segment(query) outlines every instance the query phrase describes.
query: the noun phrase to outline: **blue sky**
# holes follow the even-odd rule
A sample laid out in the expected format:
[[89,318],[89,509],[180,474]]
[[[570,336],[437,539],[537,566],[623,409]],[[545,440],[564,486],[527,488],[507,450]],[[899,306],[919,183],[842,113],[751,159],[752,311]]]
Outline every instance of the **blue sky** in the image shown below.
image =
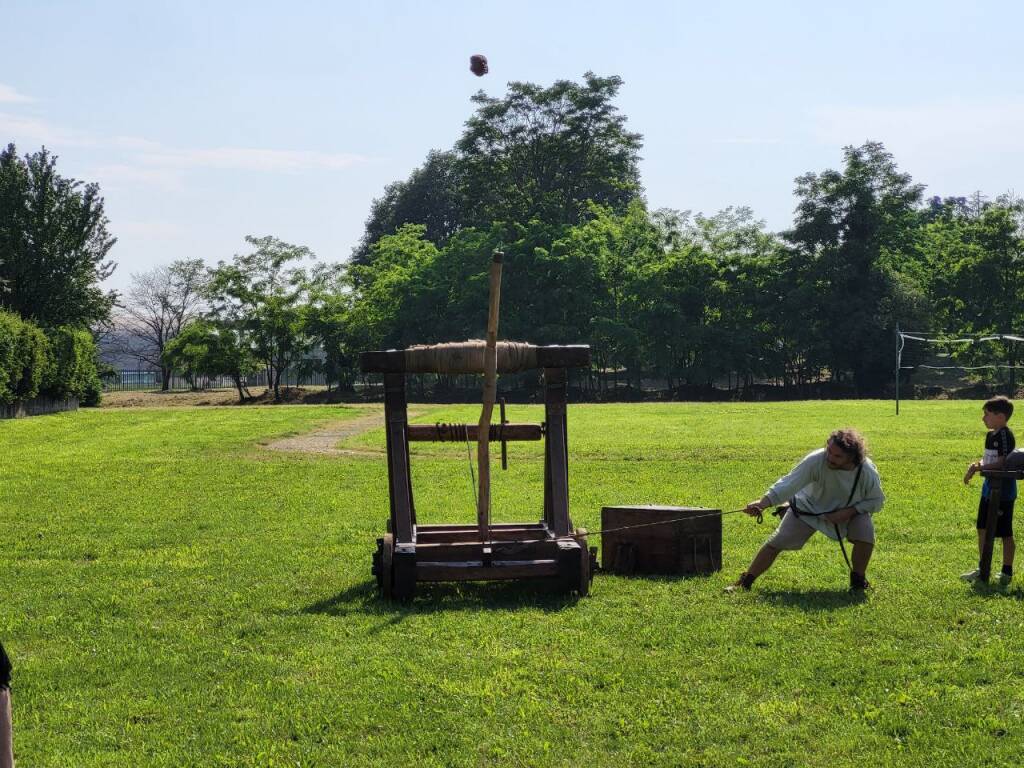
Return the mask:
[[[22,154],[45,145],[58,154],[62,174],[101,184],[116,245],[112,255],[119,266],[109,285],[123,289],[130,275],[179,258],[201,258],[212,264],[245,250],[244,235],[271,235],[312,248],[323,261],[343,261],[359,238],[372,201],[390,181],[408,176],[432,148],[451,148],[471,111],[470,97],[478,88],[500,95],[510,79],[549,84],[557,79],[577,79],[588,70],[626,80],[617,104],[644,138],[642,176],[649,205],[710,213],[731,205],[748,205],[776,231],[792,223],[794,177],[840,165],[842,146],[880,139],[928,194],[992,196],[1024,188],[1024,65],[1019,41],[1024,5],[1016,2],[721,2],[437,2],[100,2],[0,1],[0,142],[14,141]],[[488,55],[492,72],[479,80],[468,71],[468,57],[477,51]]]

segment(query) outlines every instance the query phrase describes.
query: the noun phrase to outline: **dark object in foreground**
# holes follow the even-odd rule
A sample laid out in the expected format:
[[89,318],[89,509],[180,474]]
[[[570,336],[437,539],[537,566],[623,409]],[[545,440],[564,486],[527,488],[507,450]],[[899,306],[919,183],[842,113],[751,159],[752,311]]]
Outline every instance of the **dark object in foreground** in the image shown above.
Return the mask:
[[9,688],[12,668],[10,661],[1,643],[0,645],[0,768],[13,768],[14,764],[11,705],[11,697]]
[[588,550],[585,530],[574,530],[569,516],[566,411],[568,378],[565,364],[589,366],[589,347],[536,347],[498,343],[498,371],[507,365],[544,368],[545,421],[543,425],[491,425],[490,432],[499,441],[544,438],[544,517],[537,523],[491,524],[488,517],[476,523],[417,525],[409,462],[409,440],[451,440],[454,434],[465,440],[481,431],[469,425],[439,425],[411,428],[407,421],[406,374],[436,366],[479,372],[483,357],[476,348],[483,342],[453,343],[450,349],[422,348],[362,353],[360,360],[364,372],[384,372],[386,436],[390,509],[388,532],[378,540],[373,559],[373,572],[386,599],[409,599],[414,595],[417,582],[525,579],[540,579],[552,582],[567,593],[588,594],[597,555]]
[[[1001,497],[1005,480],[1024,480],[1024,470],[1020,469],[1014,470],[984,470],[979,473],[990,481],[990,490],[988,512],[986,523],[984,544],[979,564],[978,580],[987,583],[991,575],[991,565]],[[1013,466],[1017,466],[1017,458]]]
[[11,680],[12,665],[1,642],[0,644],[0,689],[9,688]]
[[[602,534],[602,561],[604,570],[620,574],[675,575],[707,574],[721,569],[722,541],[721,510],[700,508],[643,505],[606,507],[602,509],[601,529],[608,532]],[[619,531],[613,530],[629,526],[645,526]]]

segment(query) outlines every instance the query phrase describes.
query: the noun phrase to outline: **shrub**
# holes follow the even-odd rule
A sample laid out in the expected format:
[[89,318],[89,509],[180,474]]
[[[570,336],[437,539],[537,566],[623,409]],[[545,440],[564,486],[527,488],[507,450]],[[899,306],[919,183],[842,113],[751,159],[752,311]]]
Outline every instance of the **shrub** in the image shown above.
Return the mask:
[[0,311],[0,404],[6,405],[15,401],[33,398],[39,393],[45,373],[51,364],[50,346],[46,337],[38,327],[12,313]]
[[78,397],[82,406],[94,406],[99,404],[102,391],[96,359],[96,345],[89,331],[65,326],[61,326],[51,331],[49,336],[52,349],[52,362],[45,377],[44,390],[54,398]]

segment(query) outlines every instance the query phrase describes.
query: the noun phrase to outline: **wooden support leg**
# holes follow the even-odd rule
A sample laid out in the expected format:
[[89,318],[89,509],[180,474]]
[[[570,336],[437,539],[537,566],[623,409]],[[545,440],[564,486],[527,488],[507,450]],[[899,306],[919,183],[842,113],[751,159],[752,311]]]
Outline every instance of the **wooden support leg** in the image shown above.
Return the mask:
[[567,434],[566,419],[566,370],[562,368],[545,368],[545,408],[547,428],[546,450],[547,458],[546,464],[550,474],[550,528],[556,536],[568,536],[572,529],[568,505]]
[[412,497],[408,459],[407,426],[407,410],[404,374],[385,374],[385,418],[389,481],[391,528],[396,544],[413,543]]
[[981,581],[987,582],[991,574],[991,566],[996,528],[1003,483],[1001,477],[989,478],[990,488],[989,504],[987,514],[984,543],[979,564],[979,577]]

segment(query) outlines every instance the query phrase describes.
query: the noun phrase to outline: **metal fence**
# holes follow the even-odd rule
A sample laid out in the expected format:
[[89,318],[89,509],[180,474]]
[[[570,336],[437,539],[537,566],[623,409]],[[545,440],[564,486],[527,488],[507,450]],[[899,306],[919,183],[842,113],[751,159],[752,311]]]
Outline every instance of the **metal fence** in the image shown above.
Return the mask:
[[[113,376],[103,378],[103,388],[105,392],[128,391],[138,391],[160,389],[163,383],[160,370],[133,370],[125,369],[114,372]],[[175,373],[170,378],[170,390],[201,390],[217,388],[234,388],[234,381],[229,377],[197,376],[192,384],[185,376]],[[322,372],[299,372],[285,371],[281,378],[281,386],[327,386],[327,376]],[[268,377],[266,371],[260,371],[245,378],[245,385],[251,389],[260,389],[267,388]]]

